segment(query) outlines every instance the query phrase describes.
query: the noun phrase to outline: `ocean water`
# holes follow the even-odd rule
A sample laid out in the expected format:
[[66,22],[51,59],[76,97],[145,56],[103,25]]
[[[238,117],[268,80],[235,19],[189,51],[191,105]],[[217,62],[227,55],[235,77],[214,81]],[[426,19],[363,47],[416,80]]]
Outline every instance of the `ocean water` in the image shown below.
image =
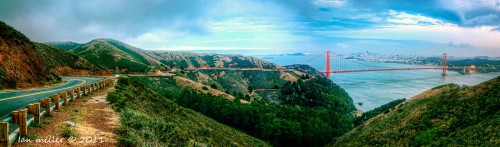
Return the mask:
[[[346,90],[352,98],[357,108],[365,111],[370,110],[394,100],[402,98],[408,99],[420,93],[437,86],[445,84],[453,83],[461,85],[475,85],[494,78],[500,76],[500,72],[488,73],[482,73],[466,75],[452,71],[448,71],[448,76],[445,77],[441,76],[441,70],[413,70],[409,71],[384,71],[364,72],[342,73],[333,73],[330,79]],[[217,52],[211,51],[197,51],[200,52],[207,52],[227,54],[239,54],[253,56],[272,62],[279,65],[303,64],[307,64],[321,71],[325,71],[325,58],[316,53],[306,54],[302,56],[297,56],[278,53],[272,53],[265,51],[221,51]],[[387,63],[363,62],[364,64],[381,67],[422,67],[422,65],[415,65]],[[348,68],[356,68],[357,64],[348,62],[340,63],[336,62],[336,58],[331,60],[332,70],[341,70],[340,65],[345,66],[351,66]]]

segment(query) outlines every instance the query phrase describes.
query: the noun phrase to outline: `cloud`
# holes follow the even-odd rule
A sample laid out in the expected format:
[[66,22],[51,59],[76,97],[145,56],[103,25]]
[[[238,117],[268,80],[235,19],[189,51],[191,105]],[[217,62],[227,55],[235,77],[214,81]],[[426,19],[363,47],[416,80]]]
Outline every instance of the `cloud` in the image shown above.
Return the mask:
[[490,30],[492,31],[496,31],[500,32],[500,26],[492,29]]
[[349,48],[350,46],[344,43],[337,43],[336,45],[338,48],[345,49]]
[[367,1],[365,0],[348,0],[348,5],[354,8],[362,9],[366,9],[370,10],[374,12],[381,12],[389,10],[402,11],[412,13],[416,13],[446,21],[452,23],[460,23],[461,19],[457,11],[443,7],[444,4],[438,0],[424,0],[404,1],[382,0]]
[[500,18],[494,16],[500,14],[499,0],[477,0],[473,1],[453,0],[425,0],[403,1],[381,0],[372,1],[358,0],[347,0],[349,5],[354,8],[361,9],[367,9],[376,12],[382,12],[391,9],[391,10],[408,12],[412,14],[420,14],[424,16],[438,19],[448,23],[452,23],[460,26],[469,27],[473,27],[497,25],[500,24]]
[[499,18],[497,14],[490,14],[486,15],[480,16],[467,20],[465,20],[464,25],[468,26],[485,25],[495,25],[499,23],[497,22],[500,22],[498,19]]
[[481,50],[499,53],[500,45],[497,40],[500,36],[500,0],[480,0],[474,1],[452,0],[423,0],[405,1],[383,0],[218,0],[150,0],[146,1],[128,0],[98,0],[76,1],[56,0],[36,1],[14,0],[0,1],[0,20],[4,21],[24,33],[33,40],[42,42],[47,41],[70,40],[80,42],[85,42],[95,38],[114,38],[145,49],[152,49],[167,46],[178,49],[233,49],[256,48],[283,48],[290,49],[345,47],[352,49],[365,48],[395,48],[390,45],[398,44],[400,48],[425,48],[429,49],[454,47],[472,51]]
[[470,49],[474,48],[474,47],[467,43],[455,43],[452,41],[451,40],[448,44],[449,47],[455,48]]
[[195,34],[203,34],[210,33],[210,23],[204,23],[210,21],[210,8],[213,3],[211,0],[186,0],[178,1],[174,0],[158,1],[115,0],[108,0],[104,1],[100,0],[72,1],[57,0],[37,1],[0,1],[0,19],[16,27],[36,40],[43,41],[50,41],[54,39],[63,40],[69,39],[78,41],[89,40],[93,37],[98,37],[103,34],[110,35],[109,37],[137,36],[152,29],[163,29],[178,30]]
[[389,10],[389,15],[390,15],[387,19],[388,22],[397,23],[395,24],[414,25],[438,25],[445,24],[444,22],[438,19],[428,17],[417,14],[411,14],[404,12],[398,12],[393,10]]
[[154,50],[160,50],[173,51],[177,51],[181,50],[185,51],[200,50],[268,50],[271,48],[261,48],[243,47],[224,47],[206,46],[172,46],[168,47],[162,47]]

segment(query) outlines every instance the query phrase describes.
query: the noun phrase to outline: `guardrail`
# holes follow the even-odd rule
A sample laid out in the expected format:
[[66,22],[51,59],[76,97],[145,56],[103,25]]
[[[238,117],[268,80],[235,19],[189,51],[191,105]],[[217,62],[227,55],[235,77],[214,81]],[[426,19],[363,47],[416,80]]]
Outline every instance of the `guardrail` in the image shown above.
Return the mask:
[[112,79],[105,79],[98,82],[90,84],[83,86],[54,95],[49,98],[42,99],[38,102],[30,104],[24,108],[12,112],[10,117],[3,118],[0,122],[0,147],[8,147],[15,142],[17,137],[24,137],[28,134],[27,129],[31,125],[40,123],[40,118],[42,117],[51,115],[52,111],[58,110],[72,102],[76,99],[93,92],[107,85],[112,82]]

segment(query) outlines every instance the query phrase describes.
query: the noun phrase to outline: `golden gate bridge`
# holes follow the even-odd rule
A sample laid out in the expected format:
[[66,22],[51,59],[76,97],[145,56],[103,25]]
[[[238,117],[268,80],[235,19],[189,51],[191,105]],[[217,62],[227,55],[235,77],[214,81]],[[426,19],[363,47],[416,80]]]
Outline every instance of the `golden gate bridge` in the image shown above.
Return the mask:
[[[443,52],[441,66],[414,67],[384,67],[368,64],[358,60],[354,59],[346,59],[345,57],[337,56],[332,57],[330,51],[326,51],[326,54],[321,54],[310,60],[305,63],[307,64],[325,55],[326,60],[326,64],[325,71],[321,71],[330,79],[332,73],[339,73],[360,72],[383,71],[406,70],[442,70],[442,76],[447,76],[447,69],[461,69],[466,67],[447,67],[447,54]],[[332,67],[336,67],[334,71]],[[331,59],[334,59],[333,63]]]

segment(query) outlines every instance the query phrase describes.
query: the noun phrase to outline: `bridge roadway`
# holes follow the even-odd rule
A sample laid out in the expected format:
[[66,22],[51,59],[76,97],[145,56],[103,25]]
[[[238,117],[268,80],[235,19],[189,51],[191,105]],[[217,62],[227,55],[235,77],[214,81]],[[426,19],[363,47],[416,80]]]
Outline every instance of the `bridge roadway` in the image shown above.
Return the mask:
[[0,118],[3,118],[9,115],[13,111],[23,108],[32,103],[40,101],[41,99],[48,98],[53,95],[58,94],[65,91],[90,84],[95,83],[103,79],[103,78],[76,77],[75,77],[62,77],[62,81],[68,81],[60,85],[52,87],[44,88],[29,90],[24,90],[8,92],[0,92]]
[[[384,71],[401,70],[441,70],[444,68],[440,67],[411,67],[409,68],[380,68],[368,69],[350,70],[331,70],[329,73],[340,73],[357,72],[362,72],[379,71]],[[464,67],[447,67],[447,69],[461,69]],[[321,73],[327,73],[329,72],[324,71]]]

